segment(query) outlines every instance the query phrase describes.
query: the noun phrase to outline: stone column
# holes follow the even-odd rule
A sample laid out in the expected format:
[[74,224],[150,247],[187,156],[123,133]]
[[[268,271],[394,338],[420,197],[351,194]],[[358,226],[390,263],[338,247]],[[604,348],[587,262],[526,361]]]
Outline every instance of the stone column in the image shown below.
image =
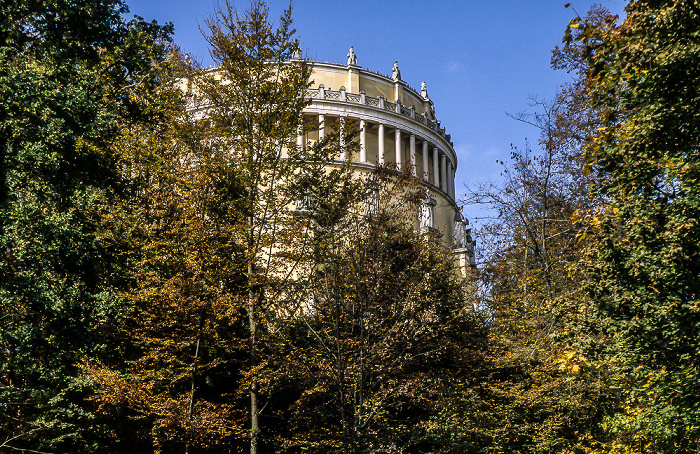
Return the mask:
[[452,178],[453,173],[452,164],[450,160],[448,160],[447,165],[447,191],[446,191],[450,197],[454,198],[452,194],[453,180],[453,176]]
[[410,138],[409,143],[410,145],[409,150],[411,170],[411,175],[416,176],[417,175],[416,170],[416,138],[415,134],[410,134]]
[[443,153],[441,157],[440,180],[440,184],[441,184],[440,188],[445,192],[447,192],[446,186],[447,182],[446,168],[447,166],[447,156]]
[[398,170],[401,170],[403,168],[401,148],[401,131],[398,127],[395,130],[395,162]]
[[385,157],[384,144],[385,146],[384,139],[385,141],[384,134],[384,125],[380,123],[378,126],[378,165],[385,165]]
[[439,187],[440,183],[439,174],[440,176],[439,167],[439,149],[435,146],[433,149],[433,168],[434,172],[433,179],[433,184],[437,187]]
[[301,153],[303,152],[304,143],[303,126],[303,117],[300,117],[300,121],[297,127],[297,131],[296,144],[298,152]]
[[347,153],[345,139],[345,133],[346,117],[340,117],[339,122],[339,129],[340,151],[340,160],[345,161],[347,160]]
[[427,141],[423,139],[422,148],[422,152],[423,172],[423,176],[424,180],[429,181],[429,159],[428,155],[429,151],[429,145]]
[[455,182],[455,178],[456,168],[453,168],[452,171],[451,179],[452,189],[452,197],[454,201],[456,196]]
[[319,129],[319,141],[323,140],[325,136],[325,116],[324,114],[320,114],[318,115]]
[[366,146],[366,124],[365,120],[360,120],[360,162],[363,163],[367,163]]

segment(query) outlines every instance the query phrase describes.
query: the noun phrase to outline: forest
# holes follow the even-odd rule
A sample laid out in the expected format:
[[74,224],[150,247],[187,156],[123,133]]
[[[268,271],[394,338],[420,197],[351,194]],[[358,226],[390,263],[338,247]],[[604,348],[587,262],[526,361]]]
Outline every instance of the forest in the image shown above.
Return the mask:
[[410,221],[426,191],[409,173],[379,166],[365,179],[354,178],[349,166],[332,165],[343,146],[354,147],[356,130],[332,134],[305,150],[294,145],[313,63],[289,59],[299,49],[290,9],[273,19],[264,0],[219,5],[202,28],[219,72],[203,69],[173,42],[173,27],[129,16],[125,0],[3,0],[0,8],[0,453],[346,453],[621,454],[700,453],[700,4],[693,0],[629,0],[623,19],[598,6],[569,22],[561,43],[552,50],[552,68],[571,74],[552,102],[533,98],[530,109],[513,117],[538,129],[537,144],[514,147],[499,180],[471,187],[462,203],[487,205],[496,216],[476,233],[481,263],[465,277],[455,271],[451,253],[435,234],[415,231]]

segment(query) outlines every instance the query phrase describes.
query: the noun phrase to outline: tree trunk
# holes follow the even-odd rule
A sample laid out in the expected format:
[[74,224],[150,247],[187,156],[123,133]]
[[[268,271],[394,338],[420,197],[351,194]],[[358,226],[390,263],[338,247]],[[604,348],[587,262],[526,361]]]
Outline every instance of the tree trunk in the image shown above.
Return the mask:
[[[247,268],[247,274],[249,291],[248,294],[248,309],[250,336],[250,353],[251,371],[254,371],[257,364],[256,345],[256,332],[257,326],[255,293],[252,287],[253,269],[253,264],[249,257],[249,262]],[[250,413],[251,421],[250,444],[250,454],[257,454],[257,450],[259,429],[259,415],[257,385],[257,378],[255,373],[253,372],[251,379],[250,390]],[[254,238],[254,226],[252,214],[249,218],[249,252],[253,246]]]

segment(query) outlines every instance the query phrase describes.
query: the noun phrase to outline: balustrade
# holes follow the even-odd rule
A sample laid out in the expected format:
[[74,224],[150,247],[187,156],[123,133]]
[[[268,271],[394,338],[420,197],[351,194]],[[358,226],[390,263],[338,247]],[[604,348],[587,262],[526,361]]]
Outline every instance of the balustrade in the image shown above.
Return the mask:
[[360,103],[361,99],[361,95],[359,94],[346,93],[346,101]]
[[[348,93],[344,86],[337,90],[326,89],[322,84],[316,89],[307,89],[304,93],[307,98],[313,100],[327,100],[344,103],[362,105],[391,112],[402,117],[414,120],[450,143],[450,136],[440,124],[439,120],[432,120],[427,115],[417,112],[415,106],[407,107],[398,101],[394,102],[386,100],[381,94],[377,97],[367,96],[365,92],[355,93]],[[432,147],[432,159],[430,142],[423,137],[419,137],[422,143],[422,163],[423,171],[420,177],[434,185],[453,199],[455,191],[453,179],[455,172],[451,159],[437,146]],[[379,165],[386,165],[385,135],[386,125],[382,123],[377,123],[377,153],[376,160]],[[359,146],[359,163],[368,163],[367,156],[367,132],[369,125],[366,120],[360,118]],[[395,152],[394,161],[398,169],[405,167],[403,153],[402,130],[397,127],[393,127]],[[409,156],[412,175],[417,176],[416,139],[416,134],[409,131]],[[318,135],[321,140],[325,137],[325,114],[318,114],[319,126]],[[351,159],[347,154],[345,143],[341,143],[341,160]],[[341,135],[345,128],[345,114],[341,114],[339,124]],[[432,161],[432,179],[430,173],[430,167]]]
[[415,111],[415,106],[407,107],[398,102],[393,102],[387,101],[381,94],[378,98],[367,96],[362,91],[358,94],[352,93],[348,93],[344,87],[336,91],[327,89],[321,84],[318,89],[307,89],[304,93],[305,97],[312,99],[320,99],[341,101],[351,103],[364,105],[394,112],[402,116],[413,119],[426,126],[450,142],[450,135],[445,133],[444,127],[440,127],[439,121],[432,120],[426,115]]

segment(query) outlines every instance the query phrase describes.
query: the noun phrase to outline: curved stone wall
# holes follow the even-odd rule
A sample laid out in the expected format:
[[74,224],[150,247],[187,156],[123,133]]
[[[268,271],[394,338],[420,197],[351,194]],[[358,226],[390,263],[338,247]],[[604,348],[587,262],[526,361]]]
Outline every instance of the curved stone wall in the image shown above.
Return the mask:
[[305,94],[312,102],[304,111],[305,134],[298,138],[298,145],[316,142],[330,130],[340,130],[342,123],[351,122],[359,126],[359,153],[341,155],[341,159],[349,160],[358,172],[370,171],[377,164],[394,165],[401,169],[410,167],[412,174],[423,179],[433,201],[430,214],[421,213],[417,222],[423,224],[428,216],[433,227],[443,232],[443,241],[462,253],[463,257],[457,257],[463,265],[473,264],[473,245],[468,231],[463,231],[465,222],[455,202],[454,178],[457,165],[457,159],[450,136],[435,117],[433,103],[429,98],[424,82],[420,93],[410,87],[398,77],[390,77],[351,64],[345,65],[313,62],[312,84]]
[[[434,228],[442,232],[443,243],[453,248],[457,267],[465,272],[467,268],[474,265],[474,245],[467,224],[455,202],[454,178],[458,162],[451,138],[435,117],[434,106],[427,93],[425,82],[421,83],[421,93],[408,86],[402,79],[396,62],[392,77],[356,66],[348,53],[348,65],[312,62],[312,85],[304,94],[311,102],[303,111],[303,126],[296,141],[298,147],[303,147],[324,137],[327,132],[339,130],[350,122],[359,126],[359,151],[354,153],[346,152],[340,156],[340,160],[350,160],[354,170],[362,173],[372,171],[376,165],[393,165],[401,169],[409,169],[427,187],[430,197],[416,216],[416,226]],[[206,116],[207,107],[206,103],[192,108],[200,118]]]

